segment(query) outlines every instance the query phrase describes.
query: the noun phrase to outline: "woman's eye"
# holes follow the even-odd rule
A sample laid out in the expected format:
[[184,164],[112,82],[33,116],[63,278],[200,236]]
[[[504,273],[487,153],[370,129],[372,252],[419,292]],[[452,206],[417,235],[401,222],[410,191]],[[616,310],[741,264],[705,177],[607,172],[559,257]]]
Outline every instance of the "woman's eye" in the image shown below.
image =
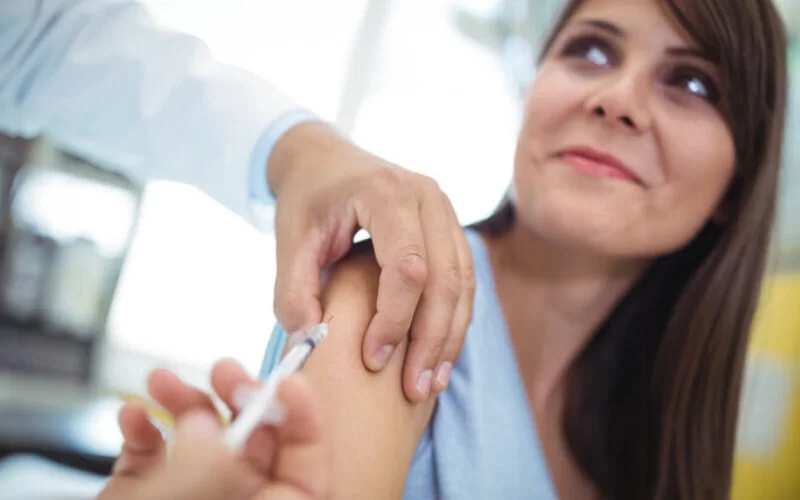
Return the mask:
[[599,66],[604,66],[610,63],[608,56],[599,48],[594,46],[591,47],[586,55],[586,59],[595,64]]
[[714,104],[718,102],[720,97],[718,89],[711,80],[711,79],[704,75],[693,71],[681,70],[674,73],[670,80],[669,84],[677,87],[681,90],[704,99]]
[[615,53],[609,43],[597,37],[582,37],[570,41],[565,47],[563,51],[564,56],[583,59],[596,66],[608,66],[615,63]]

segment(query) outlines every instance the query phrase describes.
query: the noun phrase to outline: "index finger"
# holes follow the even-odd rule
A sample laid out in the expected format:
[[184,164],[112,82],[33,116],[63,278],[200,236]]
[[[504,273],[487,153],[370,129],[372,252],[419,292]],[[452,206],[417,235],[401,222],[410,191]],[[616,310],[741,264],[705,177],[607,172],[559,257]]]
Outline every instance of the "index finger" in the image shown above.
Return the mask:
[[293,331],[308,327],[318,322],[321,316],[321,307],[319,300],[321,285],[320,271],[321,266],[320,257],[323,253],[324,234],[318,230],[303,231],[297,227],[277,232],[281,236],[276,239],[276,260],[277,268],[274,290],[274,312],[280,324],[289,331]]

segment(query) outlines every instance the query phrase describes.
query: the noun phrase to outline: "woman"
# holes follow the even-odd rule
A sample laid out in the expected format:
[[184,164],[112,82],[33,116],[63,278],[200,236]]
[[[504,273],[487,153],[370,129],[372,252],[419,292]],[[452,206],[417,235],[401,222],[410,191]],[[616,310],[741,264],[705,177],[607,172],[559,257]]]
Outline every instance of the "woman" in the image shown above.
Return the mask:
[[[515,159],[513,196],[493,217],[468,232],[477,280],[475,311],[458,363],[425,373],[417,381],[421,393],[451,383],[433,402],[407,404],[396,381],[403,369],[396,356],[381,375],[367,372],[359,361],[359,346],[370,317],[379,269],[369,253],[357,254],[331,274],[324,296],[326,314],[335,316],[329,337],[303,370],[317,388],[332,454],[332,488],[335,498],[632,498],[726,498],[729,492],[741,380],[749,330],[770,241],[784,123],[786,39],[780,17],[770,0],[571,0],[544,47],[536,79],[529,92]],[[154,396],[170,407],[157,376],[152,385]]]

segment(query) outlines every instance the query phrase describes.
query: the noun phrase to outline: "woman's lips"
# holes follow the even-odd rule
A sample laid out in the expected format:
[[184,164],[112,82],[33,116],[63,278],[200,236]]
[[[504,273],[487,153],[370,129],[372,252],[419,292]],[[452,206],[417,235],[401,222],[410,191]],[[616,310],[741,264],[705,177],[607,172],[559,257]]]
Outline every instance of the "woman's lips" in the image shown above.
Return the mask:
[[563,150],[559,155],[567,164],[575,168],[593,175],[629,181],[638,184],[642,184],[641,180],[630,168],[617,158],[601,151],[586,147],[577,147]]

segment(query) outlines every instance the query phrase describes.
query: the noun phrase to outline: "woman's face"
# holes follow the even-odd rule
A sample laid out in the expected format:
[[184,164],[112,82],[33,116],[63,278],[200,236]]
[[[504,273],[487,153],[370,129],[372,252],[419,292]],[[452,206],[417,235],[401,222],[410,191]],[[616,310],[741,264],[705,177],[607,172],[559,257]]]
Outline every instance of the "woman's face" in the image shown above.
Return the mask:
[[733,138],[719,110],[719,75],[716,68],[667,12],[659,0],[586,0],[560,33],[543,63],[529,93],[515,159],[514,186],[520,223],[548,239],[615,258],[649,258],[671,252],[687,244],[717,211],[736,167]]

